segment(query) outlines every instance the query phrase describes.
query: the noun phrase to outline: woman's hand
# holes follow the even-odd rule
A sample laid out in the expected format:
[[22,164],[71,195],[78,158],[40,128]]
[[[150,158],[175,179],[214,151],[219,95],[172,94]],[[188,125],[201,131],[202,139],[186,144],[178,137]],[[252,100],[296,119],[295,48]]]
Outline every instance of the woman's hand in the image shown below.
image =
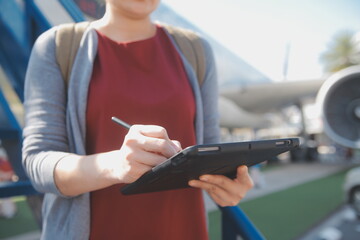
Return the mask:
[[70,154],[59,161],[55,167],[54,178],[59,191],[66,196],[75,196],[83,193],[101,189],[119,183],[130,183],[135,181],[142,175],[153,167],[161,163],[181,150],[180,143],[169,139],[168,135],[165,129],[159,126],[147,125],[133,125],[130,129],[124,140],[123,144],[119,150],[84,156],[74,154]]
[[133,125],[130,129],[124,140],[123,144],[119,151],[114,151],[117,157],[113,158],[113,169],[118,181],[122,183],[130,183],[135,181],[142,175],[153,167],[163,162],[181,150],[180,144],[178,141],[170,140],[166,131],[163,127],[152,125]]
[[235,179],[231,179],[225,176],[221,175],[206,175],[200,176],[200,180],[193,180],[189,181],[189,185],[193,187],[199,188],[205,190],[212,198],[217,204],[223,207],[228,206],[235,206],[244,198],[246,194],[253,186],[253,181],[249,175],[247,166],[239,166],[237,169],[237,175]]

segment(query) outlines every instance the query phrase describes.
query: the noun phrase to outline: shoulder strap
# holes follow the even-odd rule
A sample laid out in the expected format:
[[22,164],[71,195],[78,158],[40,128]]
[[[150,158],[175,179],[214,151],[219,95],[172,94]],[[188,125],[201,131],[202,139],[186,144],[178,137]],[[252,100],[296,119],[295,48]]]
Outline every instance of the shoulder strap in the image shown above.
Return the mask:
[[[60,25],[57,31],[55,40],[56,46],[56,56],[61,72],[63,78],[67,87],[68,84],[73,63],[83,34],[90,23],[88,22],[81,22],[79,23],[69,23]],[[200,37],[195,33],[189,30],[184,29],[167,25],[163,25],[172,36],[173,36],[176,43],[197,74],[197,80],[201,86],[205,76],[205,56],[204,51]]]
[[205,74],[205,56],[203,47],[202,42],[200,38],[197,34],[192,31],[185,29],[168,25],[163,25],[166,29],[173,37],[176,43],[197,74],[197,79],[200,86],[204,80]]
[[82,39],[83,34],[90,23],[88,22],[81,22],[79,23],[71,23],[63,24],[59,26],[57,31],[55,40],[56,48],[56,58],[60,68],[62,76],[67,87],[69,81],[73,63],[78,49],[80,45],[81,37]]

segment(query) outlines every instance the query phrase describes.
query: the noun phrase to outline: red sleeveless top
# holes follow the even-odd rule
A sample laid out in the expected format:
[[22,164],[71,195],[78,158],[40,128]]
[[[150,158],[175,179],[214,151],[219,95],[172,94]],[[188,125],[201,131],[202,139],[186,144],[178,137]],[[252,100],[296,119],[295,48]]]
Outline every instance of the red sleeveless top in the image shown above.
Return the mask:
[[[111,117],[115,116],[131,124],[152,124],[162,126],[166,128],[171,139],[180,141],[183,148],[195,144],[195,131],[194,127],[195,113],[195,103],[194,96],[179,55],[166,34],[162,28],[158,26],[155,37],[139,41],[126,43],[118,43],[99,33],[98,53],[94,63],[93,73],[89,88],[86,117],[87,125],[86,129],[87,133],[86,140],[87,154],[91,154],[119,149],[127,131],[111,121]],[[91,213],[91,226],[90,239],[144,239],[167,240],[172,239],[187,240],[192,239],[196,240],[207,239],[206,217],[201,191],[194,188],[167,191],[129,196],[123,196],[119,190],[122,185],[116,185],[90,193]]]

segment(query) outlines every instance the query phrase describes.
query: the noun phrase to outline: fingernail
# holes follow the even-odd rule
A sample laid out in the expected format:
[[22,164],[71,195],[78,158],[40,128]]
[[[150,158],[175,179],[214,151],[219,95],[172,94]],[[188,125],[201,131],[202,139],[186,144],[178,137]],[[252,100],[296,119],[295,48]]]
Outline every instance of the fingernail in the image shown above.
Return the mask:
[[202,176],[201,175],[200,180],[204,181],[208,181],[208,177],[206,176]]
[[241,167],[240,165],[240,171],[246,172],[247,170],[247,166],[246,165],[242,165]]
[[176,152],[180,152],[182,149],[181,150],[181,146],[180,142],[179,142],[175,140],[171,140],[172,144],[173,147]]

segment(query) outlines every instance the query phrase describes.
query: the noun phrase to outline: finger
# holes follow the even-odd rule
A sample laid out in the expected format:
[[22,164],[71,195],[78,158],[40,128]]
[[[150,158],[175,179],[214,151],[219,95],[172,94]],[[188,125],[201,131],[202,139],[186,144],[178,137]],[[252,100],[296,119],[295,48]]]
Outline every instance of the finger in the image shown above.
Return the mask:
[[177,152],[180,152],[182,150],[181,143],[179,141],[175,140],[171,140],[175,145],[177,147],[176,151],[177,149]]
[[233,202],[235,198],[237,202],[241,200],[245,195],[248,189],[247,187],[244,187],[242,182],[239,182],[222,175],[202,175],[204,176],[200,176],[200,180],[204,182],[206,182],[215,186],[219,189],[215,192],[218,194],[222,194],[218,196],[224,200],[226,199],[230,199],[232,203]]
[[147,147],[143,149],[147,149],[150,151],[152,151],[160,153],[169,158],[178,152],[181,151],[181,147],[179,147],[180,143],[179,142],[174,140],[174,141],[170,140],[168,135],[166,129],[160,126],[152,125],[136,125],[133,127],[134,131],[137,131],[141,134],[139,135],[147,138],[143,138],[143,144],[145,145],[150,144],[154,144],[156,145],[145,146]]
[[158,165],[167,160],[167,158],[161,155],[155,153],[147,152],[142,151],[142,152],[137,153],[136,160],[138,163],[146,165],[152,168],[153,167]]
[[221,206],[232,206],[236,205],[239,201],[236,197],[226,190],[220,186],[207,182],[206,182],[199,180],[191,180],[190,182],[189,180],[189,185],[193,187],[200,188],[204,190],[212,197],[215,202]]
[[172,141],[156,138],[149,137],[145,136],[139,136],[139,140],[141,143],[141,147],[144,151],[153,152],[163,156],[167,158],[169,158],[174,155],[178,152],[177,147],[175,148],[174,143],[173,145]]
[[237,200],[235,203],[235,201],[230,203],[231,202],[224,201],[224,199],[223,199],[218,196],[217,195],[208,193],[208,194],[216,204],[222,207],[232,206],[236,206],[238,204]]
[[206,175],[200,176],[200,181],[191,183],[188,184],[195,184],[195,186],[199,187],[207,191],[219,205],[226,203],[226,205],[231,206],[237,205],[239,201],[244,198],[244,197],[247,192],[253,185],[252,181],[250,177],[246,166],[241,166],[243,167],[238,167],[237,172],[237,179],[233,180],[222,175]]
[[134,125],[134,129],[138,131],[143,135],[150,137],[156,138],[160,138],[170,140],[168,135],[166,129],[160,126],[154,125]]
[[237,188],[237,186],[232,179],[222,175],[211,175],[207,174],[199,177],[200,180],[208,183],[216,185],[226,190],[227,191],[231,192],[232,190]]
[[236,182],[240,183],[248,190],[250,190],[254,185],[253,181],[249,173],[248,168],[247,166],[243,165],[244,166],[239,166],[237,169],[237,176],[235,180]]

